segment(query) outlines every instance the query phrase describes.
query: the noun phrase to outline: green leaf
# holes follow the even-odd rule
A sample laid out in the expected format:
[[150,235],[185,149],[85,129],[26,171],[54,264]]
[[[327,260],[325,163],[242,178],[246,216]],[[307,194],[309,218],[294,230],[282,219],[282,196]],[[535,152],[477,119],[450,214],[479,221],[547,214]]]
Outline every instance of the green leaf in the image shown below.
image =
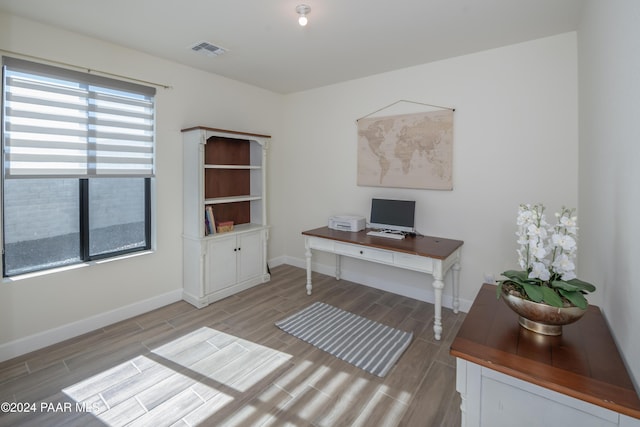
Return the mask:
[[527,283],[521,283],[521,284],[525,291],[528,297],[533,301],[537,302],[541,302],[543,299],[543,295],[541,289],[542,289],[540,286],[534,285]]
[[535,286],[539,286],[543,283],[540,279],[536,278],[528,278],[528,272],[524,271],[508,270],[501,274],[509,279],[507,279],[500,281],[506,283],[510,282],[520,286],[529,285]]
[[570,282],[559,280],[555,280],[551,282],[551,286],[554,288],[563,289],[567,291],[577,291],[581,289],[577,286],[569,283]]
[[560,294],[568,300],[574,305],[582,309],[586,309],[588,305],[588,302],[580,291],[566,291],[562,289],[559,289]]
[[593,284],[583,281],[579,279],[575,278],[566,282],[570,284],[577,287],[581,290],[587,292],[593,292],[597,289],[596,288]]
[[525,271],[511,270],[510,270],[503,272],[502,275],[513,281],[523,282],[527,280],[528,278],[528,273]]
[[541,286],[540,289],[543,295],[544,302],[551,306],[558,307],[562,307],[563,305],[562,300],[558,294],[552,289],[545,286]]

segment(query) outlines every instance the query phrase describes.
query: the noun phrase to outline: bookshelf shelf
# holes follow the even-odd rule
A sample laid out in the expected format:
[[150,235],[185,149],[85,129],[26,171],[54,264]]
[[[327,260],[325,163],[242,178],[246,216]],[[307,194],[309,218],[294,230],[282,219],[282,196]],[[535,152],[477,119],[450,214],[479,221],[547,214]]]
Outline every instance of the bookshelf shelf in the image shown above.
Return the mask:
[[244,196],[238,196],[224,197],[205,199],[204,202],[205,205],[214,204],[222,204],[242,202],[249,201],[258,201],[262,200],[262,196],[258,195],[248,195]]
[[205,169],[224,169],[245,170],[257,170],[261,169],[261,166],[249,165],[223,165],[208,164],[204,165]]
[[247,224],[241,224],[237,226],[234,226],[234,230],[231,232],[225,232],[213,234],[204,237],[205,240],[212,240],[224,238],[229,235],[233,234],[238,235],[236,234],[250,233],[256,231],[262,230],[264,228],[262,225],[249,223]]

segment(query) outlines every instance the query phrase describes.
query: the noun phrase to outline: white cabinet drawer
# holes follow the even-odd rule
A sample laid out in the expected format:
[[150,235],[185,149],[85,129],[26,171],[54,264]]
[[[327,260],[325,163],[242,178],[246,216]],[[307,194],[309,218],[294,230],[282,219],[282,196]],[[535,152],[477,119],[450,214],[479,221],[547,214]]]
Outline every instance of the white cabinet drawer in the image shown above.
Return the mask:
[[324,239],[309,237],[309,246],[311,249],[315,249],[323,251],[333,252],[334,250],[334,241]]
[[371,260],[384,263],[393,264],[393,255],[391,252],[382,250],[372,249],[365,247],[339,243],[335,243],[335,252],[339,254],[359,258]]
[[433,273],[433,259],[421,256],[401,253],[393,253],[393,259],[394,265],[400,267],[429,273]]
[[481,410],[480,425],[490,427],[510,427],[514,425],[523,425],[541,427],[560,425],[564,426],[573,425],[583,427],[611,427],[618,426],[619,414],[607,409],[547,389],[483,367],[481,371],[480,404]]

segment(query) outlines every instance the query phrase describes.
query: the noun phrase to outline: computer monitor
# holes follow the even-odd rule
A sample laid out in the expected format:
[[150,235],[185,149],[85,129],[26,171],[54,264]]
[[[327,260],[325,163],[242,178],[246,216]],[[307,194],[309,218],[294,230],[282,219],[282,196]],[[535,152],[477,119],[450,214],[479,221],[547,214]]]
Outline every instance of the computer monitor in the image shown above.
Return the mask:
[[396,231],[409,232],[415,232],[415,227],[414,221],[415,213],[415,201],[401,200],[379,199],[374,198],[371,203],[370,226],[371,228]]

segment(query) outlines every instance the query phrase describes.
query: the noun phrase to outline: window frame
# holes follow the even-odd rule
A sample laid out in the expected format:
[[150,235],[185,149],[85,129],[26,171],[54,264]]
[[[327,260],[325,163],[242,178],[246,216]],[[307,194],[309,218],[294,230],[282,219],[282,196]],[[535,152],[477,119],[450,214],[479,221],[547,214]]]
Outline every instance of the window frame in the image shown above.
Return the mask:
[[[79,261],[70,263],[50,266],[34,265],[29,269],[7,273],[5,258],[6,254],[5,229],[5,180],[10,179],[30,180],[39,178],[33,177],[9,178],[5,176],[5,138],[6,126],[5,107],[5,79],[3,74],[0,88],[2,96],[0,101],[1,111],[0,117],[2,145],[2,158],[0,180],[2,195],[0,199],[0,245],[2,252],[2,278],[13,278],[28,274],[48,271],[101,260],[112,259],[128,255],[152,250],[154,244],[152,240],[153,236],[154,216],[152,209],[153,192],[155,176],[154,172],[155,168],[156,132],[155,118],[157,109],[154,95],[152,99],[152,143],[153,157],[151,174],[144,176],[105,176],[96,175],[71,177],[78,180],[79,190],[79,237]],[[90,180],[107,180],[112,178],[139,179],[144,179],[144,245],[135,247],[91,255],[90,200],[89,194]],[[130,85],[127,82],[99,77],[105,79],[113,81],[116,85]],[[87,78],[94,78],[89,73],[71,72],[78,74],[87,74]],[[51,175],[52,180],[61,176]],[[146,88],[151,90],[155,93],[155,89]],[[34,64],[38,67],[42,64]]]
[[90,236],[89,181],[92,179],[110,179],[108,178],[80,178],[80,254],[81,262],[100,260],[117,257],[136,252],[147,251],[151,249],[151,177],[139,178],[144,180],[144,228],[145,244],[143,247],[114,251],[91,255],[90,250]]

